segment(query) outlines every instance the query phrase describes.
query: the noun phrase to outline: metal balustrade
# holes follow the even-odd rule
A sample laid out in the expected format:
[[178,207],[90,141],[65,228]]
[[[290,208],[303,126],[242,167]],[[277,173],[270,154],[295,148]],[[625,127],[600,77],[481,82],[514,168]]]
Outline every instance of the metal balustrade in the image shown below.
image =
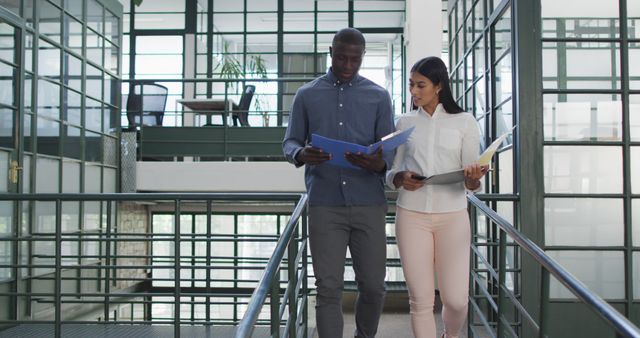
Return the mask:
[[[306,308],[307,286],[306,226],[297,227],[300,222],[306,223],[306,194],[220,194],[216,193],[196,194],[137,193],[133,194],[1,194],[0,201],[12,201],[17,215],[19,209],[40,210],[32,215],[24,212],[24,224],[32,223],[25,228],[18,227],[8,236],[0,237],[0,242],[12,242],[13,257],[8,264],[0,262],[0,269],[11,269],[11,278],[0,282],[0,299],[3,304],[0,337],[31,332],[58,337],[86,332],[92,328],[106,331],[111,336],[126,334],[142,334],[144,328],[160,336],[180,337],[181,333],[199,336],[231,335],[248,305],[248,301],[266,265],[277,265],[282,273],[271,277],[271,291],[284,297],[271,297],[271,302],[297,310]],[[270,234],[263,231],[239,231],[236,222],[231,232],[219,232],[213,218],[230,205],[249,205],[248,209],[257,204],[274,207],[287,225],[269,224]],[[71,203],[77,203],[81,211],[91,203],[100,203],[99,228],[68,231],[64,228],[69,216],[65,208]],[[172,231],[154,231],[150,226],[151,207],[160,210],[172,221]],[[285,240],[291,247],[273,263],[273,247],[280,248]],[[194,213],[198,213],[201,222],[197,228],[184,220]],[[263,315],[253,323],[268,328],[270,321]],[[299,317],[298,326],[306,324],[306,313]],[[124,323],[131,332],[125,333]],[[38,227],[44,223],[53,227]],[[47,206],[51,212],[42,212]]]
[[[578,300],[599,317],[612,334],[623,337],[640,337],[640,329],[604,300],[588,288],[529,239],[521,234],[516,228],[474,195],[468,195],[473,224],[472,228],[477,229],[478,216],[486,219],[486,223],[496,227],[497,234],[495,242],[490,239],[478,240],[478,233],[472,244],[472,262],[469,316],[469,329],[470,337],[521,337],[524,325],[532,328],[538,337],[547,337],[549,333],[548,322],[551,315],[549,308],[549,291],[550,277],[552,276],[576,296]],[[518,276],[520,271],[516,262],[508,262],[508,257],[513,257],[517,260],[527,253],[539,266],[542,272],[540,305],[539,309],[525,309],[520,300],[518,278],[527,278],[527,276]],[[491,262],[486,258],[490,249],[494,258]],[[530,312],[539,311],[539,317]],[[485,329],[480,332],[479,327]]]

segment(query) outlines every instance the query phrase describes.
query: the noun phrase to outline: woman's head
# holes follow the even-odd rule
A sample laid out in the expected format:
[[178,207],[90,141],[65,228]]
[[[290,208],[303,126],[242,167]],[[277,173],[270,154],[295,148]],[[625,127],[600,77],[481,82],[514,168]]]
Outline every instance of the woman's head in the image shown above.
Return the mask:
[[415,104],[424,108],[429,107],[435,108],[438,103],[442,103],[445,110],[449,113],[458,113],[464,111],[461,107],[457,105],[452,95],[449,83],[449,75],[445,64],[440,58],[432,56],[422,59],[414,64],[411,70],[410,90]]

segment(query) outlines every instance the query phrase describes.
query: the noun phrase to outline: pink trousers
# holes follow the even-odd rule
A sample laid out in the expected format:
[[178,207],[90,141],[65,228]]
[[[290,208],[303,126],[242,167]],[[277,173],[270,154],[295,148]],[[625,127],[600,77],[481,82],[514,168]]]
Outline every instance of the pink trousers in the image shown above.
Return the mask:
[[470,222],[467,210],[444,213],[424,213],[412,211],[398,207],[396,214],[396,233],[402,265],[409,292],[412,329],[416,338],[428,338],[437,337],[436,326],[433,313],[435,294],[434,281],[436,277],[443,305],[442,316],[447,337],[458,337],[467,317],[469,277]]

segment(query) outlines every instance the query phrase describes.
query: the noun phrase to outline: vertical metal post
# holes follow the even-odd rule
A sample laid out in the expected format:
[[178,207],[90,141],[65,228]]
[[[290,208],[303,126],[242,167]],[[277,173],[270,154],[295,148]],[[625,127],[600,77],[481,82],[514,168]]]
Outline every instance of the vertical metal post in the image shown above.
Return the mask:
[[292,237],[289,242],[288,249],[288,282],[291,292],[289,292],[288,301],[289,316],[288,321],[294,323],[289,326],[289,337],[295,337],[297,327],[295,324],[297,321],[297,301],[298,296],[295,289],[297,285],[298,278],[297,277],[297,264],[296,260],[298,251],[297,249],[298,243],[297,230],[292,235]]
[[62,210],[61,199],[55,199],[55,211],[56,215],[55,222],[55,271],[54,293],[55,313],[55,327],[54,332],[56,338],[60,338],[62,336],[61,331],[62,310],[61,293],[61,279],[62,269],[61,256],[62,252],[61,248],[62,244],[62,222],[61,218]]
[[278,338],[280,335],[280,319],[279,314],[280,298],[280,294],[279,275],[280,271],[279,268],[271,282],[270,305],[270,312],[271,338]]
[[497,324],[497,336],[498,338],[507,336],[507,328],[503,325],[507,325],[503,322],[509,319],[505,316],[506,308],[506,298],[504,291],[506,276],[506,253],[507,249],[506,242],[506,233],[501,229],[499,230],[498,271],[498,298],[497,305],[498,303]]
[[208,199],[206,206],[206,213],[207,211],[206,220],[206,286],[205,286],[207,297],[206,295],[205,309],[206,313],[205,316],[207,324],[210,324],[210,301],[211,299],[209,295],[211,294],[211,240],[212,242],[211,233],[211,227],[212,223],[211,219],[212,215],[212,201]]
[[549,323],[548,319],[549,299],[549,295],[550,275],[548,271],[542,266],[540,267],[541,273],[541,279],[540,302],[540,307],[539,311],[540,315],[539,324],[539,331],[538,338],[545,338],[547,335]]
[[180,337],[180,319],[181,301],[180,278],[180,239],[180,200],[176,198],[175,202],[174,221],[174,337]]
[[112,244],[111,239],[111,223],[110,219],[111,209],[111,201],[107,201],[107,221],[105,239],[105,259],[106,265],[105,272],[104,303],[104,321],[108,322],[109,320],[110,298],[111,270],[110,266],[112,265],[111,256],[111,248]]
[[308,243],[307,238],[307,220],[308,204],[303,211],[301,216],[302,222],[302,242],[305,243],[304,247],[301,249],[305,251],[302,257],[302,268],[304,272],[300,275],[303,279],[302,284],[302,291],[304,299],[304,306],[302,314],[303,318],[303,325],[304,329],[303,338],[307,338],[308,332],[308,275],[307,271],[308,267],[308,252],[307,247]]

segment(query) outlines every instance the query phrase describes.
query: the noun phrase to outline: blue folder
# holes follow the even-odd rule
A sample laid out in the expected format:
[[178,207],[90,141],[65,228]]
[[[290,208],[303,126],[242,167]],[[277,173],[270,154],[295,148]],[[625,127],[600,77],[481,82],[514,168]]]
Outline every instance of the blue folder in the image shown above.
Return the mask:
[[329,138],[316,134],[312,134],[311,143],[314,147],[319,148],[328,153],[330,153],[332,158],[327,163],[349,168],[360,169],[348,162],[344,156],[345,152],[356,153],[360,152],[363,153],[370,154],[374,152],[382,145],[384,153],[393,150],[406,142],[414,127],[412,127],[404,130],[395,132],[383,137],[381,140],[373,144],[366,146],[339,140]]

